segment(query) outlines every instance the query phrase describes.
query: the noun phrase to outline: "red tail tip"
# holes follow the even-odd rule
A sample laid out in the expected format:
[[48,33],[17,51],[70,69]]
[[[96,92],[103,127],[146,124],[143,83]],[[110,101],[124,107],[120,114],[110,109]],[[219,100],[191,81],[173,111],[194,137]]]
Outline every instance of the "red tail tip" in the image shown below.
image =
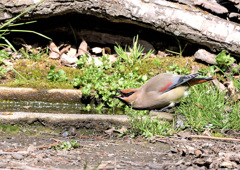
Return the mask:
[[212,77],[213,79],[217,79],[217,77]]

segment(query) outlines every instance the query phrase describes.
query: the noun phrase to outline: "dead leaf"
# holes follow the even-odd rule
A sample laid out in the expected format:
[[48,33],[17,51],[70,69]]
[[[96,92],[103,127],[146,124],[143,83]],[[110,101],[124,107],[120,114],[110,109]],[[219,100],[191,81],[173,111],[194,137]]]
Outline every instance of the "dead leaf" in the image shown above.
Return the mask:
[[109,55],[109,58],[107,59],[109,59],[111,63],[113,63],[117,61],[117,57],[114,55]]
[[49,58],[54,59],[59,59],[60,57],[60,52],[58,48],[55,44],[55,43],[51,41],[49,47],[50,51]]
[[195,74],[196,73],[200,70],[199,65],[193,65],[192,67],[191,74]]
[[114,133],[112,132],[123,133],[127,131],[127,130],[125,126],[123,126],[120,130],[116,130],[115,127],[113,127],[110,129],[105,131],[105,133],[110,134]]
[[214,85],[218,87],[221,93],[222,92],[226,92],[227,90],[225,86],[221,83],[217,80],[219,79],[213,79],[212,81]]
[[104,141],[107,140],[101,137],[95,137],[95,139]]
[[80,45],[78,49],[78,57],[80,55],[81,56],[85,54],[86,53],[88,53],[88,49],[87,51],[88,46],[85,40],[83,40]]
[[235,76],[231,76],[234,77],[232,78],[239,79],[239,75]]
[[233,95],[231,96],[233,96],[237,95],[235,93],[235,89],[234,84],[232,79],[231,81],[227,81],[223,83],[226,84],[229,92]]
[[21,108],[27,109],[27,110],[33,107],[31,106],[22,106]]
[[179,132],[177,135],[185,139],[185,138],[189,138],[191,135],[191,133],[189,132]]
[[111,48],[109,47],[105,47],[103,48],[104,52],[104,55],[107,54],[111,55]]
[[60,54],[60,55],[64,53],[67,53],[71,47],[71,45],[67,45],[61,49]]
[[209,128],[205,129],[206,130],[202,133],[204,134],[202,135],[211,136],[211,133]]
[[120,130],[114,130],[114,132],[123,133],[127,131],[127,129],[124,125]]
[[49,47],[49,48],[52,52],[59,53],[59,49],[55,44],[53,41],[51,41]]
[[77,52],[77,49],[73,48],[70,48],[70,49],[67,54],[68,56],[72,58],[76,56]]
[[113,127],[110,129],[105,131],[105,133],[109,134],[113,133],[113,132],[115,129],[115,127]]
[[93,53],[98,54],[102,53],[103,49],[99,47],[95,47],[91,49]]
[[8,112],[5,112],[1,114],[4,115],[13,115],[13,113],[12,112],[6,113]]
[[61,55],[61,63],[66,66],[72,67],[76,67],[77,66],[76,61],[78,60],[77,57],[70,57],[64,53]]
[[195,153],[196,157],[201,157],[202,153],[202,151],[200,150],[195,150]]

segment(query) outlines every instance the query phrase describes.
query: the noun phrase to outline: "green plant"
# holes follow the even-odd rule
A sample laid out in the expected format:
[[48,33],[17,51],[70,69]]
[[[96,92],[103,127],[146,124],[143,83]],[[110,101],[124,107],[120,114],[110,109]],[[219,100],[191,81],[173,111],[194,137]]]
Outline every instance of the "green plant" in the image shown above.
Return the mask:
[[[8,38],[4,37],[12,32],[20,32],[33,33],[48,39],[50,40],[52,39],[40,33],[33,31],[29,30],[25,30],[11,29],[11,27],[23,25],[30,24],[35,22],[37,21],[32,21],[23,23],[19,23],[13,24],[13,22],[26,13],[37,6],[38,5],[44,1],[45,0],[41,0],[41,1],[32,6],[31,6],[28,8],[26,10],[15,17],[11,19],[7,22],[5,23],[0,26],[0,39],[4,40],[6,44],[0,44],[2,46],[10,47],[13,51],[17,52],[17,51],[14,47],[7,39]],[[12,67],[4,61],[3,61],[1,57],[0,56],[0,60],[6,65],[14,71],[20,77],[26,80],[21,74],[20,74]]]
[[77,62],[76,60],[77,68],[81,68],[80,69],[87,65],[88,64],[88,60],[89,58],[88,54],[84,54],[84,55],[80,57],[78,61]]
[[[0,62],[4,64],[10,68],[18,75],[22,78],[26,80],[26,78],[25,78],[20,74],[11,66],[6,62],[5,63],[4,59],[10,56],[5,50],[0,50]],[[1,75],[5,74],[7,72],[6,69],[5,70],[2,66],[1,69]]]
[[143,55],[144,47],[138,44],[138,34],[137,36],[133,38],[133,47],[128,47],[128,49],[130,53],[127,52],[127,47],[125,47],[124,51],[123,48],[119,45],[115,46],[114,48],[116,52],[127,64],[130,68],[136,64],[136,62],[142,63],[142,59],[144,59],[151,55],[151,54],[155,51],[151,50],[145,55]]
[[73,149],[78,148],[81,146],[77,141],[71,140],[69,141],[65,141],[60,143],[60,144],[52,146],[53,149],[58,150],[69,150]]
[[143,116],[147,114],[147,111],[143,111],[141,112],[132,110],[130,116],[132,128],[131,127],[131,132],[133,136],[141,135],[145,137],[149,137],[157,135],[163,135],[168,136],[173,134],[178,131],[178,130],[174,128],[174,123],[175,122],[171,123],[165,120],[160,121],[157,119],[153,119],[152,120],[151,115]]
[[183,53],[186,48],[188,44],[186,43],[183,49],[182,48],[180,41],[176,38],[176,39],[178,43],[179,48],[179,52],[172,51],[167,49],[165,50],[167,51],[174,54],[179,55],[181,58],[183,55]]
[[66,72],[62,70],[60,70],[56,71],[56,67],[52,65],[50,67],[50,71],[48,72],[47,79],[50,81],[58,82],[67,81],[67,79]]
[[[180,114],[185,116],[184,122],[186,127],[188,127],[197,132],[202,132],[205,128],[216,129],[214,128],[221,129],[233,129],[240,130],[240,114],[239,116],[240,107],[237,103],[230,100],[226,100],[226,93],[218,91],[219,89],[208,87],[207,84],[201,84],[194,87],[194,92],[191,92],[189,96],[182,100],[181,105],[175,111]],[[229,113],[228,108],[232,108]]]
[[215,59],[218,66],[224,71],[226,71],[230,65],[231,66],[236,60],[232,57],[230,55],[230,54],[227,55],[225,50],[224,50],[218,54]]
[[182,74],[182,75],[186,74],[190,74],[190,72],[187,68],[183,67],[182,68],[176,63],[172,64],[174,65],[169,66],[170,71],[166,71],[168,72],[178,74]]
[[29,11],[34,8],[38,5],[44,1],[45,0],[41,0],[41,1],[34,5],[29,7],[30,8],[28,8],[23,12],[18,15],[7,22],[0,26],[0,38],[4,40],[7,43],[5,44],[0,44],[0,45],[4,46],[8,46],[12,48],[15,52],[17,52],[16,50],[10,42],[6,39],[5,35],[10,34],[12,32],[22,32],[33,33],[48,39],[50,40],[52,39],[40,33],[34,31],[28,30],[19,30],[11,29],[11,27],[23,25],[30,24],[35,22],[37,21],[33,21],[22,23],[12,24],[12,22],[13,22],[20,17]]
[[40,58],[44,57],[44,55],[45,51],[41,49],[42,50],[38,50],[40,51],[36,53],[35,52],[34,48],[32,52],[29,52],[27,49],[23,50],[25,49],[20,49],[20,51],[23,55],[23,58],[30,59],[32,59],[36,61]]

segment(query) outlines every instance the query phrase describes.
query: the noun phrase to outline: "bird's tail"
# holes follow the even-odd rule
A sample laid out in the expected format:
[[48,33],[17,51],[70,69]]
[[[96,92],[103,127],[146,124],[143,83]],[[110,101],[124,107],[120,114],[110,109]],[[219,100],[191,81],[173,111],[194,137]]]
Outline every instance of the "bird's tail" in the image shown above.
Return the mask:
[[210,81],[217,78],[218,77],[197,77],[193,78],[193,79],[189,81],[189,84],[192,86],[198,84],[204,83],[205,82]]

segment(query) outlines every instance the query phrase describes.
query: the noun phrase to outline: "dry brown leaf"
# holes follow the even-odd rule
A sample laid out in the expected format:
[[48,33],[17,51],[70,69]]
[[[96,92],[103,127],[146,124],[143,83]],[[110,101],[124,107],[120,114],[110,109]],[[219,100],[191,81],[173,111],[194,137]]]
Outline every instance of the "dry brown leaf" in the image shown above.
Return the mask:
[[50,51],[49,58],[54,59],[59,59],[60,57],[60,52],[58,48],[55,44],[55,43],[51,41],[49,47]]
[[105,133],[109,134],[113,133],[113,132],[115,129],[115,127],[113,127],[110,129],[105,131]]
[[196,157],[201,157],[202,153],[202,151],[200,150],[195,150],[195,153]]
[[228,90],[232,95],[233,96],[235,96],[236,95],[235,90],[235,89],[234,85],[233,80],[229,80],[231,81],[227,81],[223,83],[229,85],[227,86]]
[[231,76],[234,77],[232,78],[239,79],[239,75],[235,76]]
[[53,41],[51,41],[49,47],[52,52],[59,53],[59,49],[55,44]]
[[72,58],[76,56],[77,52],[77,49],[73,48],[70,48],[70,49],[67,54],[68,56]]
[[127,131],[127,129],[124,125],[120,130],[114,130],[114,132],[123,133]]
[[98,54],[102,53],[103,49],[99,47],[94,47],[93,49],[92,47],[92,52],[96,54]]
[[111,53],[111,48],[109,47],[104,47],[103,49],[105,54],[103,55],[108,54],[110,55]]
[[192,67],[191,74],[195,74],[196,73],[200,70],[199,65],[193,65]]
[[117,57],[114,55],[109,55],[109,58],[107,59],[109,59],[111,63],[113,63],[117,61]]
[[4,115],[13,115],[13,113],[12,112],[6,113],[8,112],[5,112],[1,114]]
[[87,51],[88,46],[85,40],[83,40],[80,45],[78,49],[78,55],[82,56],[83,55],[86,53],[88,53],[88,49]]
[[219,87],[219,90],[222,92],[227,91],[227,89],[223,84],[218,81],[218,79],[213,79],[212,81],[215,86]]
[[60,55],[64,53],[67,53],[71,47],[71,45],[68,45],[64,47],[60,50]]
[[189,132],[179,132],[177,135],[183,138],[189,138],[191,135],[191,133]]
[[32,106],[23,106],[20,108],[28,109],[32,108]]

